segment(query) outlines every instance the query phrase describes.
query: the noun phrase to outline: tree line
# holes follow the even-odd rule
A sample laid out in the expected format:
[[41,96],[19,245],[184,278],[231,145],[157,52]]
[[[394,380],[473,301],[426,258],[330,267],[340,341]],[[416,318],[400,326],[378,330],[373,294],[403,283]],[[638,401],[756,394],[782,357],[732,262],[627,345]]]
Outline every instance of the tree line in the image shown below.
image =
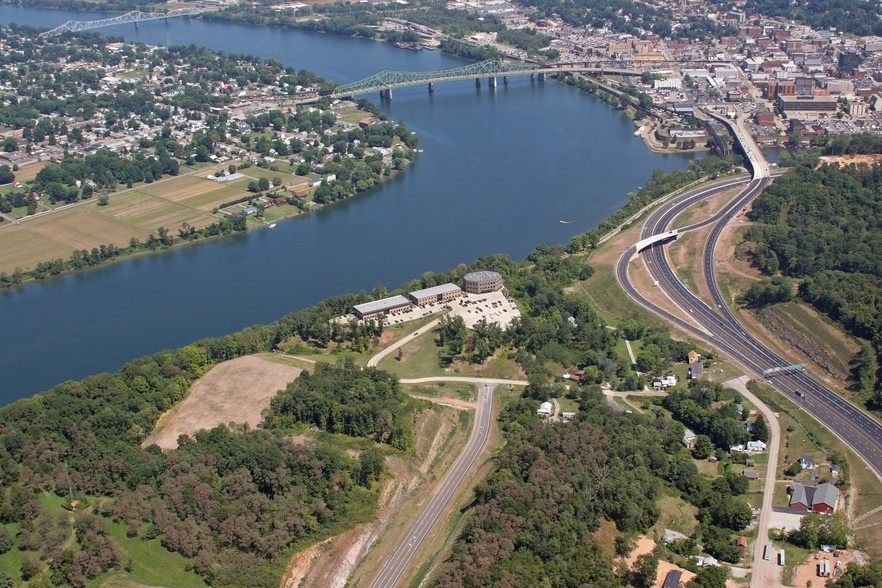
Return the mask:
[[[140,447],[160,415],[182,399],[192,383],[219,362],[272,349],[295,334],[306,316],[317,309],[308,309],[271,323],[132,361],[115,374],[101,374],[61,384],[48,391],[0,408],[0,522],[18,526],[23,576],[36,576],[47,564],[53,583],[81,586],[104,571],[121,568],[120,551],[106,531],[107,518],[125,525],[129,537],[160,541],[165,548],[187,557],[193,570],[212,585],[275,586],[295,545],[343,530],[371,516],[377,500],[376,482],[383,469],[383,451],[369,448],[352,457],[337,445],[321,441],[305,445],[290,444],[287,427],[297,420],[298,402],[307,400],[316,415],[319,406],[326,407],[332,419],[316,421],[336,432],[373,437],[406,452],[412,445],[409,420],[417,404],[405,402],[394,377],[375,369],[362,372],[350,364],[321,367],[294,383],[275,404],[262,430],[217,428],[178,439],[179,448],[163,453],[155,446]],[[68,507],[77,512],[76,539],[67,546],[68,532],[37,500],[41,492],[67,498]],[[321,306],[339,313],[351,298],[326,300]],[[98,517],[76,510],[93,505]],[[348,421],[338,428],[333,419],[342,414]],[[5,528],[0,524],[0,549]]]
[[[760,224],[748,230],[746,238],[754,244],[754,262],[759,269],[770,276],[779,273],[798,281],[797,296],[842,325],[849,333],[869,342],[855,358],[853,376],[854,387],[877,407],[882,403],[882,388],[879,377],[879,359],[882,354],[882,258],[876,253],[882,249],[882,167],[830,165],[815,169],[809,165],[799,165],[794,171],[776,181],[754,203],[750,218]],[[793,296],[791,286],[776,278],[751,288],[744,298],[746,302],[756,305],[786,300]]]

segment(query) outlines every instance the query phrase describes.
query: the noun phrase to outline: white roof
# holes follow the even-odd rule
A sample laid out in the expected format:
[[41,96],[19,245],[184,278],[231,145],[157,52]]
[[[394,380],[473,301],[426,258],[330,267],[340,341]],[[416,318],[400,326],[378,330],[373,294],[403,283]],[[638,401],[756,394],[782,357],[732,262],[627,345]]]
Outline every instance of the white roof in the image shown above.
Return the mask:
[[464,280],[467,281],[488,282],[497,280],[501,277],[500,273],[493,271],[478,271],[474,272],[470,272],[464,276]]
[[436,286],[411,292],[411,296],[418,298],[422,298],[428,296],[435,296],[453,291],[461,291],[460,287],[452,283],[448,283]]
[[410,304],[409,300],[403,296],[399,295],[390,297],[353,306],[355,310],[362,314],[369,314]]

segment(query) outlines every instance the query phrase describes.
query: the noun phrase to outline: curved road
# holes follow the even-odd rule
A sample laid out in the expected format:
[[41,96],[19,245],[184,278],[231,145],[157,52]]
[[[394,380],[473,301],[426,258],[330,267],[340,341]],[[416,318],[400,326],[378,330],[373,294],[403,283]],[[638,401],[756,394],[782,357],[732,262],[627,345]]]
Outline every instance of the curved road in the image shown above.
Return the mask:
[[[682,233],[715,223],[705,247],[701,268],[705,275],[716,308],[711,308],[686,288],[674,272],[661,244],[655,244],[645,250],[645,262],[658,287],[692,320],[687,321],[649,301],[631,283],[628,274],[628,265],[637,252],[634,246],[629,247],[620,259],[616,269],[617,281],[633,300],[692,335],[704,340],[728,355],[750,372],[761,378],[766,369],[786,366],[789,362],[774,353],[745,330],[726,304],[719,290],[713,271],[715,246],[724,228],[744,206],[761,193],[770,181],[767,165],[750,138],[743,131],[739,122],[733,126],[736,136],[746,147],[754,172],[754,178],[741,193],[710,219],[678,230]],[[776,376],[768,382],[781,393],[797,400],[802,408],[846,443],[867,463],[877,476],[882,475],[882,425],[855,406],[804,373],[794,372]],[[665,203],[645,222],[641,239],[666,232],[677,216],[700,199],[719,193],[731,186],[720,185],[687,193]],[[763,587],[768,579],[763,573],[755,574],[752,585]]]

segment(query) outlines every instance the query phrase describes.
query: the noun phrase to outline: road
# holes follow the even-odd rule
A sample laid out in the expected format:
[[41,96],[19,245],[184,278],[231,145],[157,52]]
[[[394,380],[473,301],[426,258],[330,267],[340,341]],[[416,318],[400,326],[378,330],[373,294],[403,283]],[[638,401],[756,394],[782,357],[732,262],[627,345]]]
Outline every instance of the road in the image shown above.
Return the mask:
[[[750,373],[761,379],[766,369],[787,366],[789,362],[774,353],[745,330],[725,303],[713,273],[715,245],[726,225],[771,182],[768,166],[752,139],[744,130],[740,119],[732,126],[736,138],[744,144],[753,169],[753,178],[742,191],[710,219],[679,229],[681,233],[714,224],[704,250],[701,269],[704,273],[716,308],[711,308],[686,288],[675,273],[661,243],[653,245],[644,251],[644,260],[651,275],[660,290],[680,309],[688,321],[649,301],[631,284],[628,274],[629,261],[638,253],[633,246],[629,247],[619,260],[616,270],[617,280],[628,295],[638,303],[693,336],[702,339],[729,356]],[[858,454],[876,475],[882,479],[882,425],[855,406],[804,373],[797,371],[777,376],[767,381],[772,387],[799,403],[800,407],[829,429]],[[645,223],[641,239],[668,231],[674,219],[691,205],[731,187],[722,183],[712,187],[688,192],[670,200],[656,210]],[[762,578],[754,577],[752,586],[764,586],[759,582]]]
[[432,329],[439,324],[440,318],[429,323],[410,334],[376,354],[368,360],[367,366],[372,367],[376,366],[383,359],[412,340],[414,337],[418,336],[422,333],[431,332]]
[[763,490],[763,500],[758,520],[757,539],[754,544],[754,551],[752,571],[752,585],[757,587],[768,588],[780,585],[779,580],[780,569],[774,558],[767,560],[763,560],[763,550],[767,542],[770,513],[772,509],[777,477],[777,464],[781,440],[780,424],[776,416],[769,407],[751,392],[746,386],[747,378],[740,378],[724,382],[725,386],[736,390],[744,397],[754,404],[769,424],[770,434],[770,440],[767,448],[768,454]]
[[473,381],[478,389],[477,406],[473,428],[465,447],[450,469],[442,479],[415,522],[399,546],[371,585],[374,588],[392,588],[402,581],[408,571],[412,571],[411,561],[441,516],[446,513],[449,505],[489,439],[493,410],[492,405],[493,391],[500,382],[462,378],[419,378],[412,380],[402,380],[402,383],[421,383],[429,381]]

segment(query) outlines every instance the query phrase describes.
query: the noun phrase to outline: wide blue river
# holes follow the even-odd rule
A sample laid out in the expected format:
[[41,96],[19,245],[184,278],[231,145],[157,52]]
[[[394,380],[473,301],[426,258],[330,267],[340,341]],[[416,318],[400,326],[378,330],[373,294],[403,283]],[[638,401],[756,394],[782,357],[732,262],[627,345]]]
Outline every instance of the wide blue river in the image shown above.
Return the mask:
[[[205,337],[234,331],[251,324],[266,322],[335,294],[371,289],[380,282],[392,288],[427,271],[441,271],[484,254],[500,252],[520,260],[539,243],[557,244],[594,227],[626,202],[626,193],[639,187],[656,168],[671,170],[685,166],[689,157],[652,155],[633,134],[634,125],[610,106],[554,81],[541,83],[522,76],[492,91],[469,82],[439,84],[431,97],[424,88],[396,89],[392,103],[382,105],[393,118],[403,120],[420,138],[423,152],[403,174],[374,191],[307,216],[279,223],[277,227],[137,258],[0,293],[0,405],[45,389],[58,382],[117,368],[130,359]],[[305,68],[337,82],[353,81],[383,70],[431,70],[457,66],[464,62],[435,51],[412,52],[373,41],[175,18],[169,24],[159,21],[104,29],[107,33],[150,44],[196,44],[220,50],[273,57],[297,69]],[[0,6],[0,23],[53,27],[69,19],[96,19],[96,15]]]

